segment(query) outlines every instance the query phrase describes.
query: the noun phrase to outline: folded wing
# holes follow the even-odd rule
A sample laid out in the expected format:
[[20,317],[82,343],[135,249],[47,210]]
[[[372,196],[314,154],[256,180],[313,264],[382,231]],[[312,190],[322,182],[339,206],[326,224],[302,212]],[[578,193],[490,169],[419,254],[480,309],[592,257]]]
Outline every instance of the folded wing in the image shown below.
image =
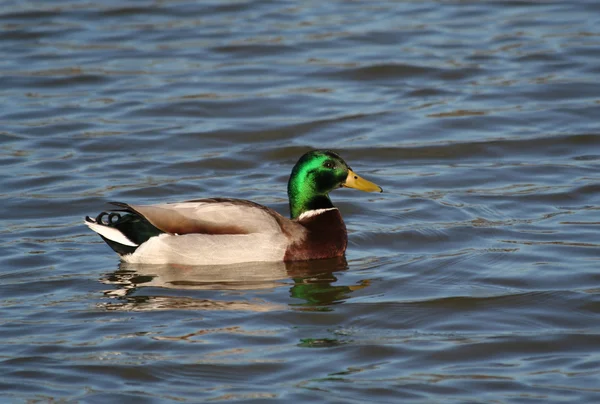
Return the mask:
[[262,233],[282,233],[283,222],[288,220],[271,209],[252,202],[243,200],[218,198],[220,199],[205,199],[176,203],[149,205],[134,205],[119,203],[113,203],[124,210],[141,216],[157,228],[167,233],[180,235],[189,234],[203,234],[224,235]]

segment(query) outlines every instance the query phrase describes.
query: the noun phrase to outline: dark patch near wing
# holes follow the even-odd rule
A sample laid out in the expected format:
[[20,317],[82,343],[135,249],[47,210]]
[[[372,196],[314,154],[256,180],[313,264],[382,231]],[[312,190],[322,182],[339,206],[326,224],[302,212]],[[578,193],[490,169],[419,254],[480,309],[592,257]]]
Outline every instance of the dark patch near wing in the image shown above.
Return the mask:
[[158,236],[164,232],[154,226],[141,215],[134,211],[124,215],[118,215],[118,221],[109,224],[110,227],[115,227],[128,238],[135,243],[139,245],[143,243],[152,237]]
[[117,254],[121,255],[125,255],[132,254],[138,248],[136,247],[128,246],[120,244],[109,239],[101,235],[100,236]]
[[[108,227],[117,229],[130,240],[136,244],[140,245],[152,237],[162,234],[163,232],[154,226],[141,215],[136,212],[126,204],[117,202],[111,202],[114,206],[118,206],[122,209],[111,209],[110,213],[106,212],[101,212],[94,220],[86,216],[86,221],[96,223]],[[121,255],[132,254],[138,247],[123,245],[100,235],[103,240],[116,252]],[[126,214],[114,213],[115,212],[126,212]]]

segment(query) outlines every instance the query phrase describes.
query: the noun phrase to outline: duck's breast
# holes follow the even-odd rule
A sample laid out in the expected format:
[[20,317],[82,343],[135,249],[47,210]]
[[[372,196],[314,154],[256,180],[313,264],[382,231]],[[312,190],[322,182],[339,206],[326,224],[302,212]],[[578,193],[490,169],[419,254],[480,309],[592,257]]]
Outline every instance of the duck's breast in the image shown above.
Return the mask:
[[298,221],[306,230],[304,237],[299,240],[295,240],[290,244],[285,253],[284,260],[289,261],[330,258],[342,256],[345,252],[347,245],[347,232],[345,224],[337,207],[306,212],[299,217]]

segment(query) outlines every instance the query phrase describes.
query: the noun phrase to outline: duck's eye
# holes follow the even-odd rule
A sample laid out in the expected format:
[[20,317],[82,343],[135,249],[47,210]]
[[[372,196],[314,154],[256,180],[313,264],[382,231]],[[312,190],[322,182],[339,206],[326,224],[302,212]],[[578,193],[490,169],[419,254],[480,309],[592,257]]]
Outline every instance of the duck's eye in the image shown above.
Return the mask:
[[325,161],[323,165],[326,168],[331,169],[335,168],[335,166],[333,162],[331,161]]

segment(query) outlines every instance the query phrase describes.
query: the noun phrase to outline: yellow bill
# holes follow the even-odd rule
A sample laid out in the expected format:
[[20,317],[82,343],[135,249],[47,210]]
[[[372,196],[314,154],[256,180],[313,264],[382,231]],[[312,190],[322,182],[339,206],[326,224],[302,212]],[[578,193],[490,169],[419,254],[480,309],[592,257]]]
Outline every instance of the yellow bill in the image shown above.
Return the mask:
[[364,179],[356,174],[352,170],[348,169],[348,175],[345,182],[341,185],[344,187],[352,188],[360,190],[367,192],[383,192],[382,188],[375,184],[369,181]]

